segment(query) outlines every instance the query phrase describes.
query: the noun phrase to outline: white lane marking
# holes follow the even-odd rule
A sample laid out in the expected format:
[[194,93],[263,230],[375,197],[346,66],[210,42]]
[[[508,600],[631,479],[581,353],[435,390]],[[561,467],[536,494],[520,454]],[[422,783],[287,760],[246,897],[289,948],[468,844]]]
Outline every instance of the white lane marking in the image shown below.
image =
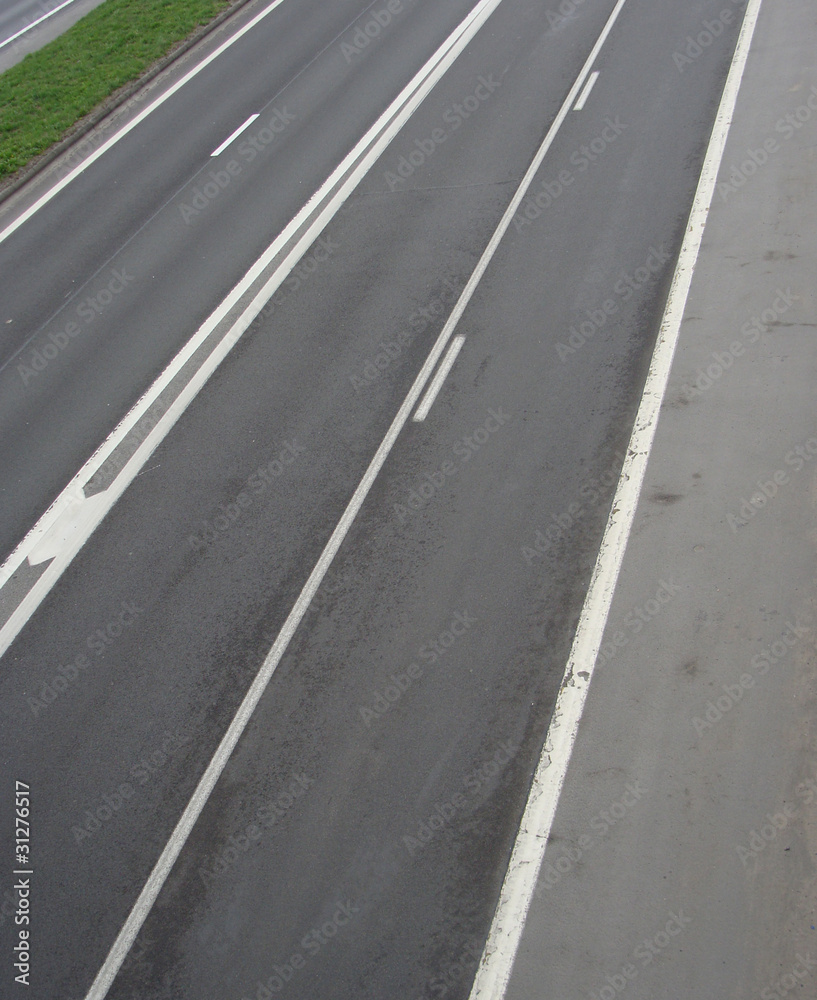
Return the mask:
[[257,113],[252,115],[240,126],[215,150],[210,155],[213,157],[217,156],[227,148],[249,125],[259,117],[259,113]]
[[121,443],[204,342],[290,240],[296,239],[308,220],[320,210],[281,265],[189,381],[104,494],[105,503],[93,508],[96,519],[83,521],[83,531],[71,533],[71,544],[64,546],[0,629],[0,657],[6,650],[89,537],[227,354],[289,273],[391,141],[501,0],[482,0],[432,56],[312,197],[216,310],[210,316],[80,470],[0,568],[0,587],[7,582],[42,539],[83,495],[84,486]]
[[201,72],[225,51],[239,40],[264,18],[282,4],[285,0],[274,0],[271,4],[252,19],[243,27],[194,67],[184,76],[109,139],[45,193],[0,233],[0,244],[4,241],[38,211],[106,152],[186,84]]
[[62,515],[38,541],[32,548],[28,557],[29,565],[35,566],[54,558],[70,546],[71,540],[74,536],[87,532],[90,525],[99,519],[100,510],[104,510],[107,500],[103,492],[89,497],[82,494],[74,498],[74,503],[66,508]]
[[[417,376],[296,601],[271,649],[214,754],[95,979],[85,1000],[103,1000],[146,919],[169,874],[312,600],[422,392],[449,340],[458,320],[511,221],[560,125],[568,113],[584,80],[625,1],[619,1],[525,175],[449,318]],[[458,50],[464,47],[502,0],[483,0],[469,16],[473,28]],[[143,465],[152,449],[147,438],[130,462]],[[372,164],[390,141],[389,137],[380,140],[381,149],[369,153]],[[334,198],[341,204],[346,197],[341,190]],[[459,52],[446,56],[449,66]],[[260,293],[256,301],[266,293],[266,289]],[[426,93],[433,87],[426,83]],[[424,95],[415,100],[419,104]]]
[[429,386],[424,397],[414,415],[413,420],[417,422],[423,421],[427,415],[433,403],[465,341],[465,335],[455,336],[441,365]]
[[490,930],[469,1000],[500,1000],[504,998],[536,884],[581,719],[640,494],[666,388],[677,341],[744,69],[762,0],[750,0],[709,143],[641,401],[590,584],[581,613],[557,703],[520,826]]
[[8,38],[0,43],[0,49],[10,44],[20,37],[36,27],[75,1],[76,0],[65,0],[61,4],[49,12],[41,16]]
[[589,78],[576,103],[573,109],[575,111],[582,111],[589,96],[600,74],[599,71],[594,71]]

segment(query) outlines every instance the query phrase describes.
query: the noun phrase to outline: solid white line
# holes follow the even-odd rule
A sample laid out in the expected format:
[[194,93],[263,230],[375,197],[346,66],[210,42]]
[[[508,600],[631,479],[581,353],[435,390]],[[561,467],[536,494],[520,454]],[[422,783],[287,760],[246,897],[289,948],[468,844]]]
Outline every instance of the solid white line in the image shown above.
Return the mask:
[[[422,392],[479,280],[496,250],[535,174],[556,133],[557,124],[563,122],[625,0],[619,0],[605,28],[576,80],[478,264],[408,393],[297,599],[280,632],[219,745],[108,954],[85,1000],[103,1000],[128,953],[241,736],[312,600]],[[466,19],[472,26],[461,34],[461,44],[442,61],[449,65],[502,0],[483,0]],[[142,466],[153,449],[148,437],[128,464]],[[391,139],[388,135],[367,155],[373,163]],[[265,287],[238,322],[243,322],[257,302],[269,298]],[[339,207],[348,195],[341,190],[335,197]],[[170,406],[183,411],[187,404],[178,400]],[[199,390],[188,385],[179,396]],[[426,94],[434,86],[433,82],[424,86]],[[229,338],[229,333],[216,350],[214,356]],[[423,92],[414,100],[418,103],[425,97]],[[296,246],[288,260],[299,251]]]
[[232,309],[285,246],[300,234],[310,217],[318,213],[279,268],[209,356],[104,494],[106,503],[86,508],[88,519],[83,519],[83,528],[46,569],[0,630],[0,651],[2,655],[132,479],[167,434],[206,381],[299,260],[401,128],[501,0],[483,0],[438,49],[265,252],[115,428],[0,567],[0,587],[5,584],[61,517],[85,499],[83,488]]
[[92,164],[188,82],[201,72],[225,51],[239,40],[258,23],[278,7],[285,0],[274,0],[271,4],[193,68],[189,72],[155,100],[131,121],[104,143],[94,152],[45,193],[24,212],[0,233],[0,244],[4,241],[38,211]]
[[60,5],[37,19],[2,42],[0,42],[0,49],[1,49],[37,26],[75,1],[76,0],[65,0]]
[[556,706],[511,857],[490,930],[469,1000],[503,1000],[509,981],[577,734],[640,494],[691,283],[748,54],[762,0],[750,0],[709,143],[641,401],[609,517],[580,618]]
[[254,121],[259,117],[259,113],[257,113],[252,115],[240,126],[214,151],[210,155],[213,157],[218,156],[222,152]]
[[441,365],[429,386],[424,397],[414,415],[413,419],[416,423],[423,421],[427,415],[453,364],[465,341],[465,335],[455,336]]
[[574,107],[573,111],[582,111],[587,100],[600,74],[598,71],[594,71],[589,78],[585,86]]

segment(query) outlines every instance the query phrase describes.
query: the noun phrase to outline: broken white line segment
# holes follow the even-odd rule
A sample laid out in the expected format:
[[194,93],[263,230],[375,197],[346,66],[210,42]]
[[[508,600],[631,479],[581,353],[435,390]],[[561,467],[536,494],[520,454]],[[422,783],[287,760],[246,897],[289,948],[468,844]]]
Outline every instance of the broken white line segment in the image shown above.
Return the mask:
[[457,335],[453,340],[444,359],[425,394],[413,418],[416,423],[424,420],[428,413],[453,364],[465,341],[465,335]]
[[259,113],[257,113],[252,115],[240,126],[215,150],[210,155],[213,157],[217,156],[227,148],[249,125],[259,117]]
[[574,111],[581,111],[584,107],[589,96],[600,74],[599,71],[594,71],[589,78],[576,103],[574,106]]

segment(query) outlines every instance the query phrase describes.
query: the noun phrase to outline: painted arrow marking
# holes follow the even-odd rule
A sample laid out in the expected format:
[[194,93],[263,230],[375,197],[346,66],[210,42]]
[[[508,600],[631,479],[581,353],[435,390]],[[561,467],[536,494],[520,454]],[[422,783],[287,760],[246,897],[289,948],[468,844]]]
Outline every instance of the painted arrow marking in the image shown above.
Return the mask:
[[89,534],[99,519],[100,512],[107,506],[108,501],[104,492],[88,498],[81,489],[78,494],[67,497],[64,508],[55,520],[45,528],[29,550],[27,561],[32,567],[55,558],[71,547],[78,537]]

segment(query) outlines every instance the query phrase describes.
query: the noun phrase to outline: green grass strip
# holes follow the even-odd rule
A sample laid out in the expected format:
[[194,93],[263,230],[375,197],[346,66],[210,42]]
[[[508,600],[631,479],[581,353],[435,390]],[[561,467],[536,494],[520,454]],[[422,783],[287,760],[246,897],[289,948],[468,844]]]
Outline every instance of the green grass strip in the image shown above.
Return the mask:
[[0,75],[0,178],[10,175],[62,138],[73,125],[123,85],[133,80],[198,27],[207,23],[230,4],[230,0],[106,0],[63,34]]

